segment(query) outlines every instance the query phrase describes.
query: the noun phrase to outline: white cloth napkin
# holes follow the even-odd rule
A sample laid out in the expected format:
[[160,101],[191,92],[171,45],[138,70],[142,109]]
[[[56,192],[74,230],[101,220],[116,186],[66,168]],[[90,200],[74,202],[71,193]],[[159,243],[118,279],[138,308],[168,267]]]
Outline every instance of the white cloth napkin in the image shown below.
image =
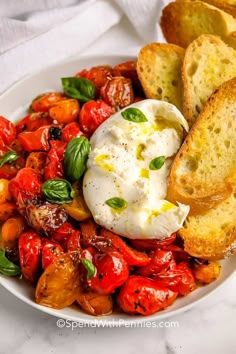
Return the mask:
[[[160,0],[41,0],[36,1],[28,0],[0,0],[0,92],[4,91],[9,86],[27,74],[82,52],[115,25],[119,24],[123,16],[127,16],[143,43],[154,41],[161,41],[163,38],[158,23],[163,5],[170,1]],[[117,48],[118,52],[128,53],[128,48]],[[109,42],[106,49],[109,51]]]

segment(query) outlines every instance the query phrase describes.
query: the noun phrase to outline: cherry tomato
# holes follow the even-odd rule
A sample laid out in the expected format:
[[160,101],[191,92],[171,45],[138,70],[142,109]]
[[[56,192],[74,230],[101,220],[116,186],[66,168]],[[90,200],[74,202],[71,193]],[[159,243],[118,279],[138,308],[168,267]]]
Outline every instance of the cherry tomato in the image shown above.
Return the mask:
[[53,240],[62,244],[70,237],[75,230],[73,226],[68,222],[66,222],[55,231],[57,232],[52,233],[51,236],[52,240]]
[[67,144],[60,141],[50,141],[51,147],[51,148],[47,156],[44,174],[45,181],[46,180],[58,178],[63,178],[64,174],[63,160],[66,147]]
[[25,132],[18,134],[18,138],[24,149],[29,152],[36,151],[47,151],[50,149],[49,140],[49,136],[50,138],[49,132],[50,126],[44,126],[32,132]]
[[43,240],[42,238],[42,267],[44,270],[51,264],[54,259],[62,253],[63,253],[63,250],[61,246],[57,243],[44,238]]
[[96,273],[92,278],[88,280],[88,283],[93,290],[98,293],[103,294],[109,294],[113,293],[115,289],[122,285],[129,277],[129,271],[127,263],[119,252],[115,251],[112,251],[105,254],[97,254],[93,255],[93,254],[89,256],[88,253],[82,253],[82,258],[86,258],[92,261],[96,269]]
[[108,104],[101,100],[96,100],[98,101],[91,100],[83,105],[79,117],[79,123],[82,130],[86,133],[90,135],[98,128],[98,126],[111,116],[112,112],[112,109]]
[[32,113],[28,115],[21,119],[19,123],[16,124],[16,130],[17,134],[19,134],[26,131],[28,132],[32,132],[35,131],[43,126],[46,126],[52,124],[52,120],[49,116],[48,113],[40,112],[35,112],[37,113]]
[[171,251],[155,250],[156,251],[152,251],[149,255],[151,258],[151,262],[147,265],[138,269],[137,272],[139,274],[147,277],[151,277],[165,272],[170,268],[173,268],[176,264],[174,260],[173,255]]
[[38,151],[36,152],[31,152],[27,158],[25,167],[33,169],[35,172],[43,176],[46,162],[47,157],[47,153],[45,152]]
[[68,216],[64,209],[61,205],[45,202],[38,205],[34,205],[32,204],[28,205],[24,212],[24,214],[29,225],[37,231],[50,235],[63,225],[67,220]]
[[80,242],[80,234],[79,230],[75,230],[68,238],[63,244],[63,247],[67,252],[78,251],[81,249]]
[[117,110],[118,110],[127,106],[133,103],[134,101],[134,94],[132,86],[132,80],[128,79],[121,76],[119,77],[115,77],[109,80],[108,79],[106,83],[101,89],[101,96],[104,101],[109,105],[113,107]]
[[78,123],[74,122],[68,124],[62,129],[62,133],[61,137],[63,141],[67,143],[74,138],[78,136],[82,136],[86,135],[82,132],[81,131]]
[[12,196],[16,202],[19,206],[26,206],[21,204],[23,204],[28,201],[35,202],[36,202],[41,199],[42,196],[41,191],[42,183],[42,179],[40,175],[36,173],[33,169],[29,168],[23,168],[17,173],[16,177],[11,180],[9,184],[9,190]]
[[89,70],[84,70],[76,74],[76,76],[81,77],[83,77],[93,82],[94,85],[97,91],[98,94],[100,89],[105,83],[106,83],[107,79],[112,77],[112,69],[111,67],[107,65],[102,65],[104,66],[99,66],[93,67]]
[[182,248],[176,245],[171,244],[163,247],[163,250],[170,251],[171,251],[174,257],[176,263],[179,263],[183,261],[188,262],[193,258]]
[[10,149],[15,151],[18,155],[24,157],[25,153],[24,149],[23,148],[23,147],[19,141],[19,139],[15,139],[9,146]]
[[81,241],[82,245],[84,248],[92,246],[94,241],[98,234],[98,227],[92,219],[88,219],[80,223],[81,235]]
[[[99,235],[103,237],[108,241],[108,245],[104,243],[105,247],[103,245],[103,251],[105,252],[110,248],[114,250],[114,249],[121,253],[124,259],[130,267],[131,266],[136,266],[140,267],[145,266],[150,263],[151,259],[145,253],[135,250],[130,247],[117,235],[103,228],[102,229]],[[95,245],[96,247],[96,242]]]
[[[25,163],[24,159],[21,157],[18,158],[18,159],[10,163],[6,163],[2,166],[0,168],[0,178],[11,179],[16,176],[16,175],[20,169],[24,167]],[[5,146],[1,146],[0,149],[0,158],[4,156],[8,151],[10,151],[12,150]]]
[[186,262],[181,262],[173,268],[162,274],[160,274],[155,277],[155,281],[167,287],[171,290],[177,292],[181,295],[186,295],[192,291],[196,289],[196,285],[194,277],[190,267],[188,263]]
[[173,233],[171,236],[162,240],[158,239],[148,239],[150,240],[138,239],[130,240],[130,241],[133,246],[139,250],[148,251],[157,249],[172,244],[176,239],[176,233]]
[[142,88],[142,87],[139,80],[136,69],[137,63],[136,61],[127,61],[129,62],[124,62],[119,64],[114,67],[113,68],[113,75],[116,76],[122,76],[126,78],[128,78],[132,80],[133,87],[136,92],[138,95],[142,95],[144,98],[144,94]]
[[208,284],[212,282],[218,278],[219,277],[221,268],[219,264],[215,261],[209,261],[198,259],[194,259],[193,266],[192,270],[195,278],[198,283],[203,284]]
[[19,240],[19,252],[21,269],[23,274],[26,279],[33,283],[37,280],[40,272],[40,268],[41,254],[42,245],[40,237],[35,231],[31,230],[21,234]]
[[10,145],[16,137],[16,131],[15,127],[12,122],[11,122],[7,119],[1,116],[0,117],[0,137],[3,143],[7,145]]
[[67,124],[72,122],[76,120],[79,114],[80,109],[79,102],[75,99],[67,99],[60,101],[52,105],[49,110],[49,116],[58,123],[61,124]]
[[31,108],[36,112],[48,112],[49,109],[52,105],[53,104],[65,98],[64,94],[56,92],[48,92],[50,93],[45,93],[38,96],[32,101]]
[[121,309],[125,312],[131,314],[135,314],[150,315],[169,306],[176,298],[178,294],[177,292],[174,292],[162,285],[158,284],[153,280],[140,276],[131,276],[122,287],[117,297],[117,301]]

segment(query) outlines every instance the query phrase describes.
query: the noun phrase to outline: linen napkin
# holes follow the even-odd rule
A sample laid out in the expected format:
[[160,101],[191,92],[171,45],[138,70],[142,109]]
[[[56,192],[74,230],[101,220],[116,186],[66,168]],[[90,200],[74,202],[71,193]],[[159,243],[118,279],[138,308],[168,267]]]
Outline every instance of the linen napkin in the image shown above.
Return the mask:
[[[158,0],[41,0],[36,1],[28,0],[0,0],[0,93],[24,76],[42,68],[68,58],[82,52],[99,38],[106,34],[112,27],[119,24],[124,16],[127,17],[144,44],[153,41],[162,41],[163,39],[158,23],[162,7],[170,1]],[[129,48],[117,48],[117,52],[122,52],[128,54]],[[107,43],[107,53],[111,54],[109,50],[109,43]]]

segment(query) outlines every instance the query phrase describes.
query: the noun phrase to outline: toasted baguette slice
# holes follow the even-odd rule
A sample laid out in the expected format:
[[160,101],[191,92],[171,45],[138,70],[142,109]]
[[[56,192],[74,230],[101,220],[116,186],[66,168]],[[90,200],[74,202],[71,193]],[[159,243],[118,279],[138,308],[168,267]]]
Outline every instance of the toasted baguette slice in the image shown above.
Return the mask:
[[[226,12],[234,17],[236,17],[236,1],[234,0],[199,0],[204,2],[219,8],[224,11]],[[192,2],[196,1],[200,1],[198,0],[176,0],[176,2],[192,1]]]
[[142,48],[138,56],[137,69],[138,76],[143,88],[145,94],[147,98],[162,100],[169,102],[175,105],[178,109],[182,111],[183,107],[182,87],[181,70],[184,54],[184,49],[178,46],[170,44],[151,43]]
[[186,50],[183,65],[182,76],[183,74],[184,96],[184,115],[190,126],[193,124],[205,103],[214,90],[224,82],[236,76],[236,51],[232,48],[228,46],[218,37],[210,35],[202,35],[191,43]]
[[202,34],[212,34],[220,36],[222,39],[226,40],[230,33],[236,31],[236,19],[232,17],[232,16],[217,8],[200,1],[193,2],[189,1],[183,2],[175,2],[171,3],[164,8],[161,20],[161,27],[167,42],[173,43],[185,48],[195,39]]
[[178,202],[190,205],[190,215],[201,214],[214,207],[224,200],[229,197],[236,184],[236,89],[236,77],[220,86],[210,98],[206,104],[202,112],[186,138],[171,167],[168,183],[167,199],[172,202]]
[[193,216],[189,216],[186,220],[183,228],[179,230],[179,234],[184,241],[184,249],[193,256],[203,258],[210,260],[218,260],[226,257],[235,252],[236,248],[236,189],[235,192],[231,194],[229,198],[224,201],[204,214]]

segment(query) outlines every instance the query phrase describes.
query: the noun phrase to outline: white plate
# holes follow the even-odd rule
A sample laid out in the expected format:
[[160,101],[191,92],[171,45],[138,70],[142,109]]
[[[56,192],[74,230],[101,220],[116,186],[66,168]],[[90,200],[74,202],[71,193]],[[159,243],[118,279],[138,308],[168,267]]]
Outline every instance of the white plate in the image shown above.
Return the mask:
[[[60,310],[50,309],[36,304],[34,300],[34,288],[23,280],[5,277],[0,274],[0,284],[21,300],[33,307],[47,313],[64,319],[68,319],[73,321],[94,323],[97,319],[103,319],[106,325],[122,325],[126,320],[130,323],[137,322],[141,322],[158,320],[159,321],[179,313],[185,311],[213,292],[227,280],[233,273],[236,268],[236,256],[233,256],[222,262],[222,271],[219,279],[207,286],[201,287],[192,293],[175,301],[173,305],[162,311],[147,317],[131,316],[123,314],[116,314],[97,318],[82,312],[74,306]],[[13,121],[21,117],[26,107],[35,96],[48,90],[61,90],[60,78],[73,75],[77,72],[84,68],[89,68],[96,65],[103,64],[107,64],[114,65],[124,61],[133,60],[133,57],[115,56],[99,56],[81,57],[77,59],[70,60],[48,68],[25,79],[16,84],[0,97],[0,114]]]

